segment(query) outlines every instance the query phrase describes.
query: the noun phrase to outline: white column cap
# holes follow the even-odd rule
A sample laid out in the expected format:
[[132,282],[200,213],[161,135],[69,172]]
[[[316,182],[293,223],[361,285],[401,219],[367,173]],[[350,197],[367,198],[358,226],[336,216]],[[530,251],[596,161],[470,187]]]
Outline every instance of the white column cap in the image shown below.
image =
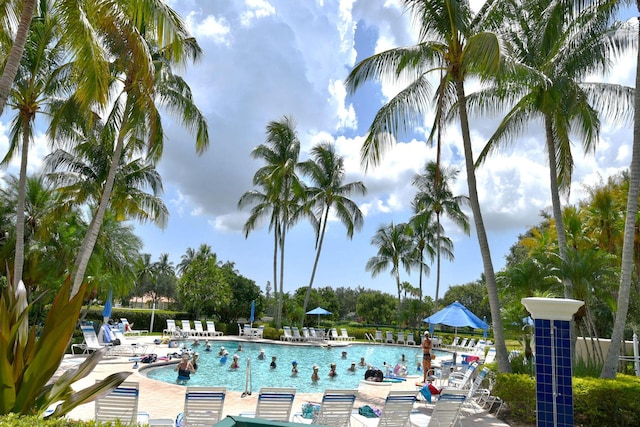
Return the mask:
[[570,299],[556,298],[528,297],[521,300],[522,303],[534,319],[564,320],[567,321],[572,320],[573,315],[577,312],[580,307],[584,305],[584,301]]

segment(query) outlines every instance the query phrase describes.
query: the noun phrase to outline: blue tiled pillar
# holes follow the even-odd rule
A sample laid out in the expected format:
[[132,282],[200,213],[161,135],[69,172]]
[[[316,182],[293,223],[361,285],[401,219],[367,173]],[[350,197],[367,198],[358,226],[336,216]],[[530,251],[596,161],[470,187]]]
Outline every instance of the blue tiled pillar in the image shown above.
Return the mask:
[[570,323],[574,313],[585,303],[576,300],[548,298],[525,298],[521,300],[534,319],[535,331],[536,373],[537,427],[572,427],[574,423],[572,387],[572,365]]

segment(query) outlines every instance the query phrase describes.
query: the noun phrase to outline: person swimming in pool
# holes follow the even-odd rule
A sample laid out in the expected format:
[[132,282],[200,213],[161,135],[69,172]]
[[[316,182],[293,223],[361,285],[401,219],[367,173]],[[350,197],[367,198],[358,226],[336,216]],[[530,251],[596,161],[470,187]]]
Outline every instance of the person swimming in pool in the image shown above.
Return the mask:
[[338,375],[336,371],[336,365],[335,363],[331,363],[330,368],[330,370],[328,374],[329,377],[332,378],[336,377]]
[[351,362],[351,364],[349,368],[347,368],[347,371],[350,372],[355,372],[356,370],[356,364],[355,362]]
[[225,347],[223,346],[221,346],[219,351],[218,354],[219,356],[223,356],[225,352]]
[[292,376],[297,376],[298,372],[297,361],[292,361],[292,368],[291,372]]
[[316,365],[314,365],[313,368],[313,372],[311,377],[311,381],[315,383],[316,382],[320,379],[318,371],[319,371],[319,367]]
[[207,340],[205,343],[205,351],[210,352],[212,351],[211,346],[211,342],[210,344]]
[[363,357],[361,357],[358,366],[362,367],[366,367],[367,365],[365,361],[365,358]]
[[347,351],[342,351],[341,355],[342,359],[346,359],[347,357]]
[[259,355],[257,357],[258,360],[265,360],[266,356],[265,354],[265,350],[263,349],[261,349]]
[[270,368],[272,369],[275,369],[277,367],[276,362],[276,356],[272,356],[272,360],[270,364]]
[[239,356],[236,354],[234,354],[232,362],[230,366],[230,369],[238,369],[239,367]]

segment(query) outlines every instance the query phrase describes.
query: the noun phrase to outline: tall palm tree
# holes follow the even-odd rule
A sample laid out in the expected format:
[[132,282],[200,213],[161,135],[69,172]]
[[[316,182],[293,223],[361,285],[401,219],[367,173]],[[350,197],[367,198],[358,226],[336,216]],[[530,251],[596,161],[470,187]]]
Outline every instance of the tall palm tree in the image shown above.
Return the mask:
[[356,203],[347,197],[354,193],[361,195],[366,194],[366,188],[361,181],[344,183],[345,174],[344,159],[336,154],[334,145],[327,143],[322,143],[313,147],[311,151],[312,160],[300,163],[298,167],[304,175],[309,176],[312,182],[311,186],[307,186],[306,203],[313,212],[316,226],[316,254],[309,283],[303,305],[303,313],[306,313],[312,287],[322,248],[330,211],[334,212],[340,221],[347,229],[347,236],[351,239],[355,230],[360,230],[364,222],[362,213]]
[[[458,171],[451,168],[443,168],[435,162],[430,162],[425,165],[423,173],[416,175],[413,180],[413,184],[419,189],[415,197],[416,204],[421,210],[431,211],[435,214],[436,230],[436,242],[441,242],[441,222],[442,216],[446,217],[461,228],[468,236],[470,232],[470,227],[468,218],[461,208],[469,203],[469,198],[465,196],[454,196],[449,185],[457,179]],[[438,304],[441,270],[442,244],[436,244],[437,272],[434,310],[438,311]],[[453,252],[446,254],[449,260],[452,260]]]
[[464,82],[471,77],[489,77],[498,73],[503,59],[500,38],[495,31],[501,21],[499,6],[501,1],[487,0],[479,11],[474,15],[467,0],[403,0],[404,7],[412,16],[420,28],[418,43],[413,46],[394,48],[374,55],[361,61],[351,72],[346,81],[349,91],[353,92],[368,80],[385,78],[396,79],[407,76],[411,77],[411,82],[379,110],[371,125],[361,151],[361,157],[364,165],[377,164],[385,150],[393,143],[398,132],[410,130],[412,125],[422,125],[423,118],[431,106],[429,77],[433,71],[442,73],[440,83],[442,98],[438,103],[437,124],[446,106],[456,106],[461,129],[470,202],[484,269],[484,274],[491,310],[499,370],[506,373],[511,371],[500,315],[500,307],[492,259],[478,197]]
[[6,164],[12,159],[17,152],[21,152],[18,193],[16,211],[16,241],[13,274],[14,288],[22,280],[24,260],[25,230],[25,201],[27,165],[29,148],[33,135],[33,129],[37,114],[45,108],[48,99],[58,93],[64,88],[65,77],[60,71],[64,61],[65,52],[59,42],[57,35],[59,22],[48,7],[48,2],[42,2],[42,7],[38,9],[39,14],[32,21],[27,44],[24,54],[20,62],[12,89],[9,94],[9,106],[17,112],[13,120],[10,135],[11,136],[9,149],[1,163]]
[[[559,255],[564,262],[568,261],[566,235],[562,215],[560,191],[568,192],[570,188],[573,160],[571,152],[571,133],[577,134],[581,139],[585,152],[593,152],[599,137],[600,122],[598,116],[599,112],[618,121],[630,112],[631,89],[604,83],[583,83],[584,79],[596,72],[606,72],[608,64],[605,58],[609,43],[605,36],[612,28],[606,24],[610,21],[610,13],[606,13],[607,5],[599,6],[594,3],[580,8],[579,13],[575,13],[576,5],[570,2],[557,2],[550,0],[531,0],[523,8],[521,1],[504,2],[511,6],[511,15],[515,25],[505,25],[515,55],[524,67],[518,67],[513,74],[505,73],[496,87],[488,91],[486,99],[494,100],[502,98],[512,106],[478,158],[481,162],[490,152],[513,142],[524,129],[529,121],[541,119],[544,127],[546,148],[549,167],[552,206],[556,229]],[[573,298],[572,284],[568,278],[564,282],[566,298]],[[524,77],[523,70],[528,70]]]
[[430,273],[430,269],[425,262],[425,252],[430,262],[432,262],[436,254],[436,232],[435,228],[436,224],[433,220],[433,212],[422,209],[416,204],[414,199],[411,204],[414,215],[409,219],[409,225],[417,254],[420,262],[419,269],[419,283],[418,290],[421,303],[423,299],[423,276],[428,276]]
[[398,310],[400,310],[401,298],[401,293],[400,268],[403,267],[407,273],[410,273],[411,269],[420,263],[419,258],[415,250],[411,236],[411,231],[408,225],[404,223],[394,225],[393,223],[389,225],[379,227],[372,239],[370,243],[378,248],[376,256],[372,257],[367,261],[365,269],[371,272],[372,277],[376,277],[381,272],[389,269],[396,282],[398,295]]
[[[117,31],[108,31],[105,37],[109,39],[114,61],[112,65],[115,75],[111,89],[111,108],[105,118],[101,133],[101,139],[115,141],[108,174],[100,200],[74,266],[72,294],[76,293],[82,283],[88,262],[94,247],[104,215],[108,206],[120,160],[125,147],[147,148],[150,158],[157,160],[161,157],[164,136],[159,106],[176,115],[187,129],[195,134],[197,152],[201,154],[208,146],[209,140],[206,120],[195,104],[189,87],[184,80],[173,72],[173,67],[185,65],[187,61],[199,59],[201,50],[194,38],[189,37],[185,25],[173,10],[163,4],[163,8],[155,13],[172,20],[174,28],[164,28],[165,32],[171,30],[176,34],[169,45],[163,45],[164,38],[153,39],[153,35],[161,21],[154,15],[147,16],[151,20],[141,19],[139,31],[146,36],[149,63],[153,65],[155,79],[147,84],[142,78],[139,61],[130,52],[128,44]],[[68,124],[77,116],[78,108],[77,96],[57,110],[57,115],[52,122],[53,134],[71,139],[75,137]]]
[[266,143],[258,145],[251,153],[252,157],[264,160],[266,164],[254,174],[253,183],[265,192],[251,191],[244,194],[239,201],[240,208],[249,204],[255,204],[251,214],[245,225],[245,235],[255,228],[258,218],[270,214],[270,228],[274,230],[274,286],[277,286],[277,256],[280,255],[280,267],[278,308],[276,315],[276,325],[280,326],[282,314],[285,248],[286,234],[297,218],[296,213],[299,209],[301,199],[304,195],[304,188],[295,171],[300,151],[300,144],[295,127],[295,123],[292,118],[285,116],[280,121],[272,121],[267,125],[266,138]]
[[178,264],[176,269],[179,274],[182,274],[189,266],[192,263],[196,256],[196,252],[193,248],[189,247],[186,250],[185,254],[181,255],[181,260]]

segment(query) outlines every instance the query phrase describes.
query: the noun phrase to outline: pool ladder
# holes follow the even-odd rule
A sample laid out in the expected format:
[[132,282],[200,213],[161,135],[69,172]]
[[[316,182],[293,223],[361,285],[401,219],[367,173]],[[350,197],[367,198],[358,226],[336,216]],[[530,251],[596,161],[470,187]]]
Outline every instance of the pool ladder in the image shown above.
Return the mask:
[[250,396],[252,392],[251,390],[252,386],[252,376],[251,361],[251,357],[247,357],[247,366],[246,373],[245,386],[245,390],[241,395],[241,397]]

